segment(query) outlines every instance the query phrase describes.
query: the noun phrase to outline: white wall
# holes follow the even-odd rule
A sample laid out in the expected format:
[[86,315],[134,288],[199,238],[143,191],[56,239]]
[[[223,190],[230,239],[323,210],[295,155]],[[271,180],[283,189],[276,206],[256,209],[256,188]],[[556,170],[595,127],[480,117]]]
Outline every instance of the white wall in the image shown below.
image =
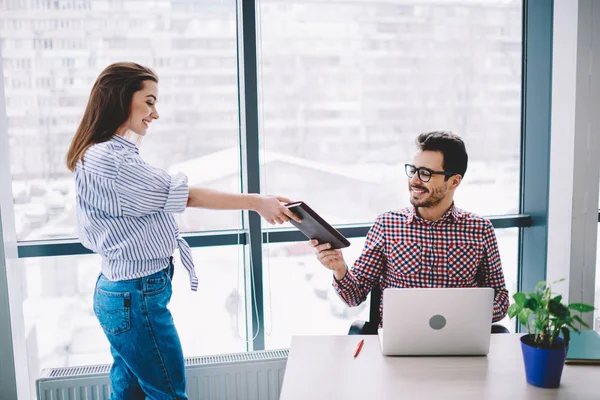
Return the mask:
[[[562,294],[566,301],[594,304],[597,227],[600,160],[600,134],[597,130],[600,125],[600,63],[593,60],[593,51],[600,52],[600,29],[592,23],[594,19],[600,20],[600,3],[592,0],[555,0],[554,20],[551,143],[547,280],[552,282],[565,277],[566,282],[554,286],[554,290]],[[583,317],[591,325],[592,315],[588,314]]]

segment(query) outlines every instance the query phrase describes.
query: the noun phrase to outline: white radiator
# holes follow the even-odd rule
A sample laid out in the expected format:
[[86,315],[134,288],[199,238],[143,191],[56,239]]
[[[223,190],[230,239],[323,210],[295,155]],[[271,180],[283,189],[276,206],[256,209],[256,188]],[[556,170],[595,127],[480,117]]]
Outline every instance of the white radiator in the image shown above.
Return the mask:
[[[279,399],[286,363],[289,350],[277,350],[246,352],[222,355],[186,358],[187,393],[190,400],[275,400]],[[43,370],[40,377],[36,382],[37,400],[108,400],[111,392],[109,375],[110,365],[56,368]]]

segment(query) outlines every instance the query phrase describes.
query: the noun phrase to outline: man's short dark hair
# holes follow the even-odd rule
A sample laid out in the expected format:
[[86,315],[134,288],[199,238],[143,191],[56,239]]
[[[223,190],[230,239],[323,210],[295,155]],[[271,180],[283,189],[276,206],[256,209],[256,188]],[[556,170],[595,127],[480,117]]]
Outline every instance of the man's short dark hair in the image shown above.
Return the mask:
[[443,168],[445,172],[451,172],[460,175],[464,177],[467,169],[468,157],[465,145],[462,139],[458,136],[448,131],[435,131],[433,132],[423,133],[419,135],[416,141],[417,147],[422,151],[440,151],[443,155]]

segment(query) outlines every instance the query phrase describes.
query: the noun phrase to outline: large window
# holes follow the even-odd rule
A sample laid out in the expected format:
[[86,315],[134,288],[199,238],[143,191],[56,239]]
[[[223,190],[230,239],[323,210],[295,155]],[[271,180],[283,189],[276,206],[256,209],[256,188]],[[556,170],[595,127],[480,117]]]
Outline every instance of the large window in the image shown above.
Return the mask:
[[[463,183],[456,193],[457,206],[482,215],[518,213],[519,199],[521,79],[521,1],[479,2],[475,1],[428,3],[399,1],[375,2],[261,0],[260,5],[260,77],[262,190],[306,201],[329,221],[342,224],[372,222],[379,213],[409,205],[404,164],[410,161],[416,150],[414,140],[419,133],[432,130],[451,130],[464,138],[469,154],[469,167]],[[264,273],[272,281],[264,288],[286,287],[284,294],[307,307],[294,312],[293,326],[285,326],[286,311],[273,310],[273,336],[266,343],[286,343],[280,332],[304,332],[333,330],[340,334],[345,333],[353,319],[367,315],[369,308],[345,311],[341,326],[323,321],[319,316],[325,307],[335,315],[339,300],[331,288],[331,276],[310,256],[301,256],[306,248],[299,244],[270,246],[271,270]],[[518,234],[516,230],[498,231],[508,288],[511,294],[517,290]],[[273,304],[285,304],[285,300],[272,293]],[[360,251],[362,244],[354,243],[351,249]],[[501,323],[512,326],[507,319]]]
[[410,162],[415,150],[414,140],[419,133],[434,130],[450,130],[464,137],[470,157],[468,172],[455,197],[459,206],[482,215],[517,213],[519,201],[521,78],[521,1],[463,1],[449,2],[391,1],[381,2],[260,0],[261,37],[260,50],[263,160],[263,189],[306,201],[331,221],[337,223],[371,222],[381,212],[409,205],[403,164]]
[[[240,191],[236,22],[236,3],[232,0],[215,2],[178,1],[157,3],[148,8],[137,2],[82,1],[67,14],[62,10],[64,2],[0,2],[0,37],[2,48],[0,66],[3,70],[10,142],[10,156],[18,239],[33,240],[77,237],[72,174],[65,168],[65,154],[85,107],[92,84],[102,69],[114,61],[134,61],[153,68],[159,76],[159,101],[157,107],[161,118],[153,124],[141,147],[141,154],[150,163],[166,170],[187,172],[191,184]],[[182,231],[210,230],[239,227],[239,215],[233,212],[218,215],[190,209],[180,219]]]

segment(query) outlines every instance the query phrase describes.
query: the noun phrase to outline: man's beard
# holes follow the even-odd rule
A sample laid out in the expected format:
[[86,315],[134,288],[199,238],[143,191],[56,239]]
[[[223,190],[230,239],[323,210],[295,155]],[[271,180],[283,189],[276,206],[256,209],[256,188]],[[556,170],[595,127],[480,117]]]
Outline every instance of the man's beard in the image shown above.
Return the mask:
[[417,208],[429,208],[437,206],[444,199],[446,195],[445,191],[438,190],[434,190],[427,199],[421,201],[414,199],[412,195],[409,196],[409,200],[412,205]]

